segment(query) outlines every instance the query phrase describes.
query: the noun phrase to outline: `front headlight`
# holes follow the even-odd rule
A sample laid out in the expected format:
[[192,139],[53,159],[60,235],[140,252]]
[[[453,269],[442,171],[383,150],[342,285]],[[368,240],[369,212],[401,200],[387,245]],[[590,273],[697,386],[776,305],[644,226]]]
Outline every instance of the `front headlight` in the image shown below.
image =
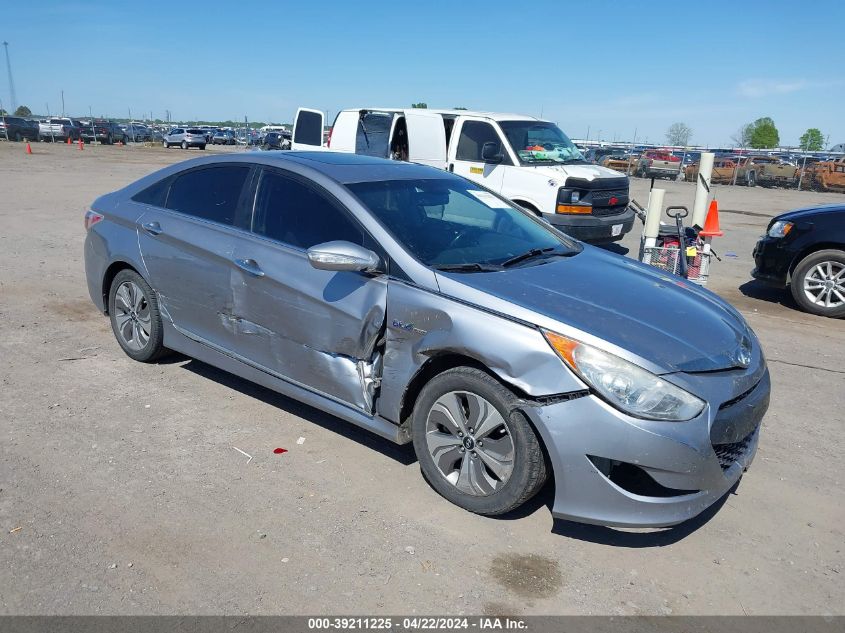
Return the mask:
[[793,223],[786,221],[776,221],[770,228],[768,232],[768,236],[774,238],[783,238],[790,232],[793,227]]
[[624,412],[636,417],[655,420],[678,421],[688,420],[698,415],[704,408],[704,401],[638,366],[599,349],[550,331],[542,331],[548,342],[569,367],[609,403]]

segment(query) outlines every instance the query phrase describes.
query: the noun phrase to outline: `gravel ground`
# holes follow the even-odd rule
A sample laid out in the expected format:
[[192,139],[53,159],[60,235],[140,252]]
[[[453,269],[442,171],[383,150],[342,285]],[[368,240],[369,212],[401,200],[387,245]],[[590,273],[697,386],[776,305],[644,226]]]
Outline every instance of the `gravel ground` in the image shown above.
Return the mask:
[[[34,143],[29,157],[20,144],[0,142],[0,358],[0,614],[400,614],[845,614],[842,430],[845,410],[845,323],[798,313],[788,296],[749,284],[752,248],[771,215],[804,205],[845,200],[839,195],[764,189],[717,187],[726,236],[714,244],[723,261],[714,264],[710,287],[738,307],[762,339],[770,364],[774,389],[756,460],[734,494],[704,516],[668,531],[611,530],[552,520],[550,488],[512,517],[496,519],[473,516],[445,502],[424,483],[410,446],[396,447],[340,421],[196,361],[178,357],[156,365],[135,364],[123,354],[87,296],[82,259],[83,213],[92,199],[165,165],[200,153],[137,146],[84,148]],[[666,182],[666,203],[692,204],[693,185]],[[632,179],[633,196],[645,202],[647,181]],[[637,236],[629,235],[616,250],[636,254]]]

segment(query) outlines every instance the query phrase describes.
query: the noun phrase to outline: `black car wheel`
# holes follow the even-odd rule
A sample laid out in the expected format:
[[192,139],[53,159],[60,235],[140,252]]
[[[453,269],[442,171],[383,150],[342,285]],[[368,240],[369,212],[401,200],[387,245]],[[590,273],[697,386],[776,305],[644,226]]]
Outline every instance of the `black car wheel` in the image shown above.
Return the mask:
[[16,142],[20,142],[22,141],[22,137],[20,132],[19,131],[15,133],[14,138]]
[[790,289],[794,299],[802,309],[813,314],[831,317],[845,317],[845,251],[829,249],[812,253],[800,261],[793,272],[790,283]]
[[756,175],[754,171],[749,171],[746,176],[747,186],[750,187],[754,187],[758,184],[757,183]]
[[535,495],[545,482],[547,473],[542,447],[528,420],[516,408],[517,398],[510,390],[486,373],[476,368],[458,367],[441,373],[426,384],[416,401],[412,422],[413,445],[424,476],[431,486],[442,496],[453,503],[472,512],[485,515],[500,515],[516,508]]
[[168,351],[163,344],[163,327],[156,293],[143,278],[135,270],[124,269],[117,274],[112,282],[109,293],[109,315],[114,334],[121,347],[132,359],[142,362],[150,362],[160,357]]

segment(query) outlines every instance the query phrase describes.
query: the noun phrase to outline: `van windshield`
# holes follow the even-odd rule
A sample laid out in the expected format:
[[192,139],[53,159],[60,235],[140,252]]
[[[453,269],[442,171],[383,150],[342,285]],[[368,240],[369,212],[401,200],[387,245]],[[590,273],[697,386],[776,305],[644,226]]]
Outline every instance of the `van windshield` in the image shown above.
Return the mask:
[[512,148],[522,164],[543,164],[582,163],[586,162],[580,151],[564,133],[554,123],[527,120],[525,121],[500,121],[499,124]]
[[420,262],[435,269],[469,273],[497,271],[513,265],[535,265],[551,259],[573,255],[581,251],[579,244],[521,211],[505,200],[471,182],[456,178],[399,180],[352,183],[346,185],[394,237]]

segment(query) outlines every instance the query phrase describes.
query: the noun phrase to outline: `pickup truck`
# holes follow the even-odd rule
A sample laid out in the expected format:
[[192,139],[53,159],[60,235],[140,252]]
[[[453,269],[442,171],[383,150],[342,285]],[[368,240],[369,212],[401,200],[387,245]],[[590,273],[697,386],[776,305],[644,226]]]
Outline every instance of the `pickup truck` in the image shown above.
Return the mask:
[[741,160],[737,169],[736,184],[744,184],[750,187],[759,185],[766,186],[785,186],[789,187],[796,186],[799,171],[795,165],[787,163],[776,157],[768,156],[752,156]]
[[667,151],[661,150],[647,150],[641,155],[637,168],[637,174],[642,177],[647,178],[667,178],[673,180],[677,179],[681,172],[682,163],[680,158]]
[[810,188],[821,191],[841,192],[845,193],[845,158],[840,158],[835,160],[823,161],[817,162],[805,168],[803,184]]
[[39,122],[39,138],[43,141],[64,141],[68,138],[75,140],[79,139],[80,127],[78,122],[68,118],[50,118]]
[[[736,162],[728,158],[715,159],[711,177],[711,183],[720,183],[724,184],[732,182],[734,173],[736,169]],[[695,162],[685,167],[684,172],[684,177],[687,182],[695,182],[697,178],[699,169],[699,163]]]
[[625,175],[587,162],[580,151],[555,123],[524,115],[458,110],[365,107],[340,110],[336,118],[328,140],[324,141],[325,115],[319,110],[300,108],[296,113],[291,149],[345,152],[424,164],[455,173],[506,198],[575,238],[593,242],[617,241],[632,229],[635,215],[629,204],[629,181]]

